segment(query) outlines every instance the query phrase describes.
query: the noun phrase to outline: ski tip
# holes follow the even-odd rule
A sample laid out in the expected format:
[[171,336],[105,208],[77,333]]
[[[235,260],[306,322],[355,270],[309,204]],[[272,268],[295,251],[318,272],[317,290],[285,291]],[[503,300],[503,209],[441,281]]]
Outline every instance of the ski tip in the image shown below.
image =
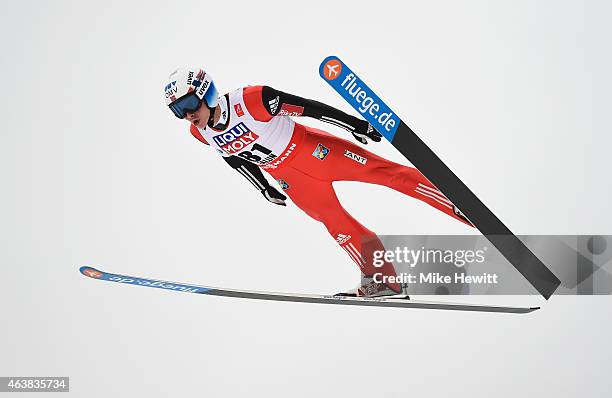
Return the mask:
[[[337,72],[339,73],[342,69],[342,62],[338,57],[334,55],[330,55],[325,58],[321,63],[319,67],[319,72],[320,76],[326,80],[329,80],[329,76],[326,77],[325,72],[325,67],[328,63],[332,61],[336,64],[340,66],[340,68]],[[335,66],[331,65],[333,69],[335,69]]]
[[94,268],[87,266],[81,266],[79,270],[81,274],[82,274],[88,277],[96,279],[99,279],[103,274],[102,272]]
[[541,307],[530,307],[529,310],[530,308],[530,312],[531,312],[541,309]]

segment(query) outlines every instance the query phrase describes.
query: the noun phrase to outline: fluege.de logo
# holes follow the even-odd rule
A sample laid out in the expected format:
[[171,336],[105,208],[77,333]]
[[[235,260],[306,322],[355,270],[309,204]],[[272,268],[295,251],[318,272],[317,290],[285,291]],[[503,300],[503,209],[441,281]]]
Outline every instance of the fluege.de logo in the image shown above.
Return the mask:
[[320,76],[330,85],[379,132],[383,135],[391,142],[400,124],[400,120],[382,100],[362,81],[357,76],[348,66],[335,56],[331,56],[326,58],[321,64],[319,70]]
[[92,269],[87,269],[82,272],[89,277],[98,279],[102,277],[102,273],[96,270]]
[[324,73],[327,80],[333,80],[339,77],[342,70],[342,66],[341,62],[337,59],[331,59],[325,63],[324,68]]

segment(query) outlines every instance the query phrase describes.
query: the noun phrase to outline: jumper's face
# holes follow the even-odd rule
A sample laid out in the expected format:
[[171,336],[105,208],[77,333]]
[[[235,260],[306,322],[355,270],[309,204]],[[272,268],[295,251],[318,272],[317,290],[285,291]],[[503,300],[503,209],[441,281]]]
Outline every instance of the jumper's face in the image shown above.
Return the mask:
[[210,114],[210,109],[203,104],[194,112],[187,112],[185,118],[187,120],[197,127],[200,128],[204,128],[209,120]]

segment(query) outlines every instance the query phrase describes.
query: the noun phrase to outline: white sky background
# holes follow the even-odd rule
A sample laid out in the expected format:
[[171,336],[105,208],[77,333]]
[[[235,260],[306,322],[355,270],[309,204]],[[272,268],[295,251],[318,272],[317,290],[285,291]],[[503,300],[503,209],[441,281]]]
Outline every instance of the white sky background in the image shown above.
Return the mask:
[[[514,1],[329,3],[179,2],[21,2],[3,2],[0,25],[2,91],[0,149],[0,245],[0,312],[0,376],[71,376],[71,395],[93,397],[116,395],[183,396],[197,391],[208,396],[350,396],[372,394],[388,397],[465,395],[510,397],[543,395],[600,397],[609,394],[610,297],[512,298],[500,302],[546,305],[543,310],[528,316],[496,315],[322,306],[183,295],[87,280],[77,272],[84,263],[112,272],[244,289],[331,293],[355,286],[358,270],[321,227],[290,204],[287,209],[269,204],[239,175],[188,133],[188,126],[165,109],[162,91],[167,75],[180,64],[203,65],[223,92],[248,84],[264,84],[351,111],[348,105],[317,75],[323,57],[336,54],[364,79],[516,234],[611,234],[609,179],[611,63],[609,47],[611,7],[607,2]],[[417,201],[380,187],[348,183],[335,185],[346,208],[378,234],[466,234],[465,227]],[[388,158],[406,163],[389,143],[367,147]],[[348,138],[343,129],[302,119],[306,123]]]

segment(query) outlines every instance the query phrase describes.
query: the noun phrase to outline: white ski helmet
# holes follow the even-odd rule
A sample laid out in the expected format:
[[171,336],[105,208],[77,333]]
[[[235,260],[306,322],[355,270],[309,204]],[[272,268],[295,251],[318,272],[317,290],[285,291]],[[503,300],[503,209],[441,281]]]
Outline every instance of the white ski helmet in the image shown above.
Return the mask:
[[218,93],[210,75],[200,68],[182,67],[171,73],[168,79],[168,84],[164,87],[166,104],[178,118],[184,119],[187,113],[192,113],[198,110],[202,104],[204,102],[209,109],[214,109],[218,103]]

